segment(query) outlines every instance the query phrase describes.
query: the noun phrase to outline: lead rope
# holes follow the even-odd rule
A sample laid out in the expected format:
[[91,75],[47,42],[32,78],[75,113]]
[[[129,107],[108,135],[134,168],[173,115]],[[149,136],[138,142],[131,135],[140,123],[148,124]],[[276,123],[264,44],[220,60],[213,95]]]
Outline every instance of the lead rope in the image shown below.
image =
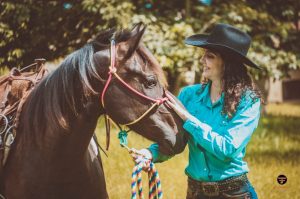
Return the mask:
[[[142,169],[144,165],[149,165],[150,168],[148,172],[149,186],[149,199],[162,199],[163,195],[161,183],[158,172],[155,167],[154,163],[150,160],[145,157],[144,156],[145,160],[135,164],[135,165],[132,172],[131,191],[131,199],[137,199],[137,195],[139,199],[144,199],[143,189],[142,184]],[[138,153],[134,150],[129,148],[127,145],[128,144],[127,139],[127,135],[128,131],[121,130],[118,135],[118,137],[120,141],[120,145],[126,149],[130,153],[135,153],[139,155],[143,155]]]

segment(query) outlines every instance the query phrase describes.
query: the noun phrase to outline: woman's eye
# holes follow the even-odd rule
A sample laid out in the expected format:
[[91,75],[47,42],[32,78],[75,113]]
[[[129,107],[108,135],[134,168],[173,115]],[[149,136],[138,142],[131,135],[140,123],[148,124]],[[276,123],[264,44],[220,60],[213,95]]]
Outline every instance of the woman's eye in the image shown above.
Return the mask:
[[151,76],[152,77],[148,77],[145,82],[145,84],[144,82],[145,87],[150,88],[154,88],[152,87],[156,86],[157,82],[155,77]]
[[207,54],[207,57],[211,59],[214,58],[214,55],[210,54]]

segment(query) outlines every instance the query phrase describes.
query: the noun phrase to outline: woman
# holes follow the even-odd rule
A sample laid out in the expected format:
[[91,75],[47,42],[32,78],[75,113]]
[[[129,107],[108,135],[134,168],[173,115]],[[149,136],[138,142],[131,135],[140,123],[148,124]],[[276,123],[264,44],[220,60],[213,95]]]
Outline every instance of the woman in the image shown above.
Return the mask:
[[[168,104],[183,120],[183,127],[186,131],[188,137],[187,141],[189,149],[189,163],[185,171],[188,178],[188,184],[187,199],[218,198],[257,198],[256,192],[249,181],[246,174],[249,170],[247,164],[243,159],[245,155],[246,147],[250,139],[252,134],[257,127],[260,115],[260,108],[262,101],[261,94],[255,86],[247,71],[246,65],[257,69],[260,68],[246,57],[251,41],[251,37],[244,32],[232,26],[225,24],[217,24],[213,29],[211,33],[207,35],[199,34],[186,38],[186,44],[196,46],[205,49],[204,54],[200,61],[203,66],[203,76],[205,80],[201,83],[183,88],[178,97],[184,108],[170,97]],[[159,152],[159,148],[157,144],[153,144],[148,149],[144,149],[137,151],[146,157],[150,158],[155,162],[161,162],[166,160],[170,157],[164,155]],[[143,160],[140,155],[132,155],[136,162]]]

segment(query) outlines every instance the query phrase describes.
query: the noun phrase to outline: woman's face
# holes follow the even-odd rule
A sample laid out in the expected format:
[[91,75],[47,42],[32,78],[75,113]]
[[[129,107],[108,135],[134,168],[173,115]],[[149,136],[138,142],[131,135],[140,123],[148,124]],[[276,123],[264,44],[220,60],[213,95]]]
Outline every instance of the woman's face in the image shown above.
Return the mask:
[[203,65],[203,74],[202,72],[203,77],[213,81],[216,80],[221,80],[223,76],[224,72],[224,63],[219,53],[213,52],[209,50],[205,50],[204,54],[200,60],[200,61]]

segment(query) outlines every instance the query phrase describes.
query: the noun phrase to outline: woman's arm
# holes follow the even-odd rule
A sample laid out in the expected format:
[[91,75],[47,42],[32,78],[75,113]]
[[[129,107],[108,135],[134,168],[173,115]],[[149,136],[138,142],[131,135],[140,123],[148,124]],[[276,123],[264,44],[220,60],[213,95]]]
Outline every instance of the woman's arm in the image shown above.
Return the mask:
[[198,120],[198,119],[191,115],[187,115],[178,105],[171,101],[173,109],[177,112],[180,112],[177,114],[187,120],[184,123],[183,127],[193,138],[199,145],[207,151],[214,155],[218,158],[225,161],[233,158],[240,153],[248,143],[252,134],[257,127],[260,115],[260,101],[258,98],[254,103],[250,97],[245,97],[242,107],[239,108],[235,115],[230,121],[226,127],[222,132],[217,132],[213,131],[211,126]]
[[[187,144],[188,138],[189,135],[184,131],[182,132],[178,132],[178,134],[176,136],[176,142],[174,147],[173,148],[173,155],[165,155],[159,151],[159,145],[156,143],[155,143],[151,145],[146,149],[143,149],[137,151],[145,156],[151,157],[152,161],[155,162],[163,162],[169,159],[175,155],[180,153],[183,152]],[[178,96],[178,100],[174,99],[170,96],[168,97],[171,98],[178,104],[178,106],[182,107],[183,110],[185,110],[184,105],[183,107],[184,102],[185,101],[187,96],[185,90],[187,89],[182,89]],[[138,158],[134,158],[135,160],[137,162],[136,160],[140,160]]]

